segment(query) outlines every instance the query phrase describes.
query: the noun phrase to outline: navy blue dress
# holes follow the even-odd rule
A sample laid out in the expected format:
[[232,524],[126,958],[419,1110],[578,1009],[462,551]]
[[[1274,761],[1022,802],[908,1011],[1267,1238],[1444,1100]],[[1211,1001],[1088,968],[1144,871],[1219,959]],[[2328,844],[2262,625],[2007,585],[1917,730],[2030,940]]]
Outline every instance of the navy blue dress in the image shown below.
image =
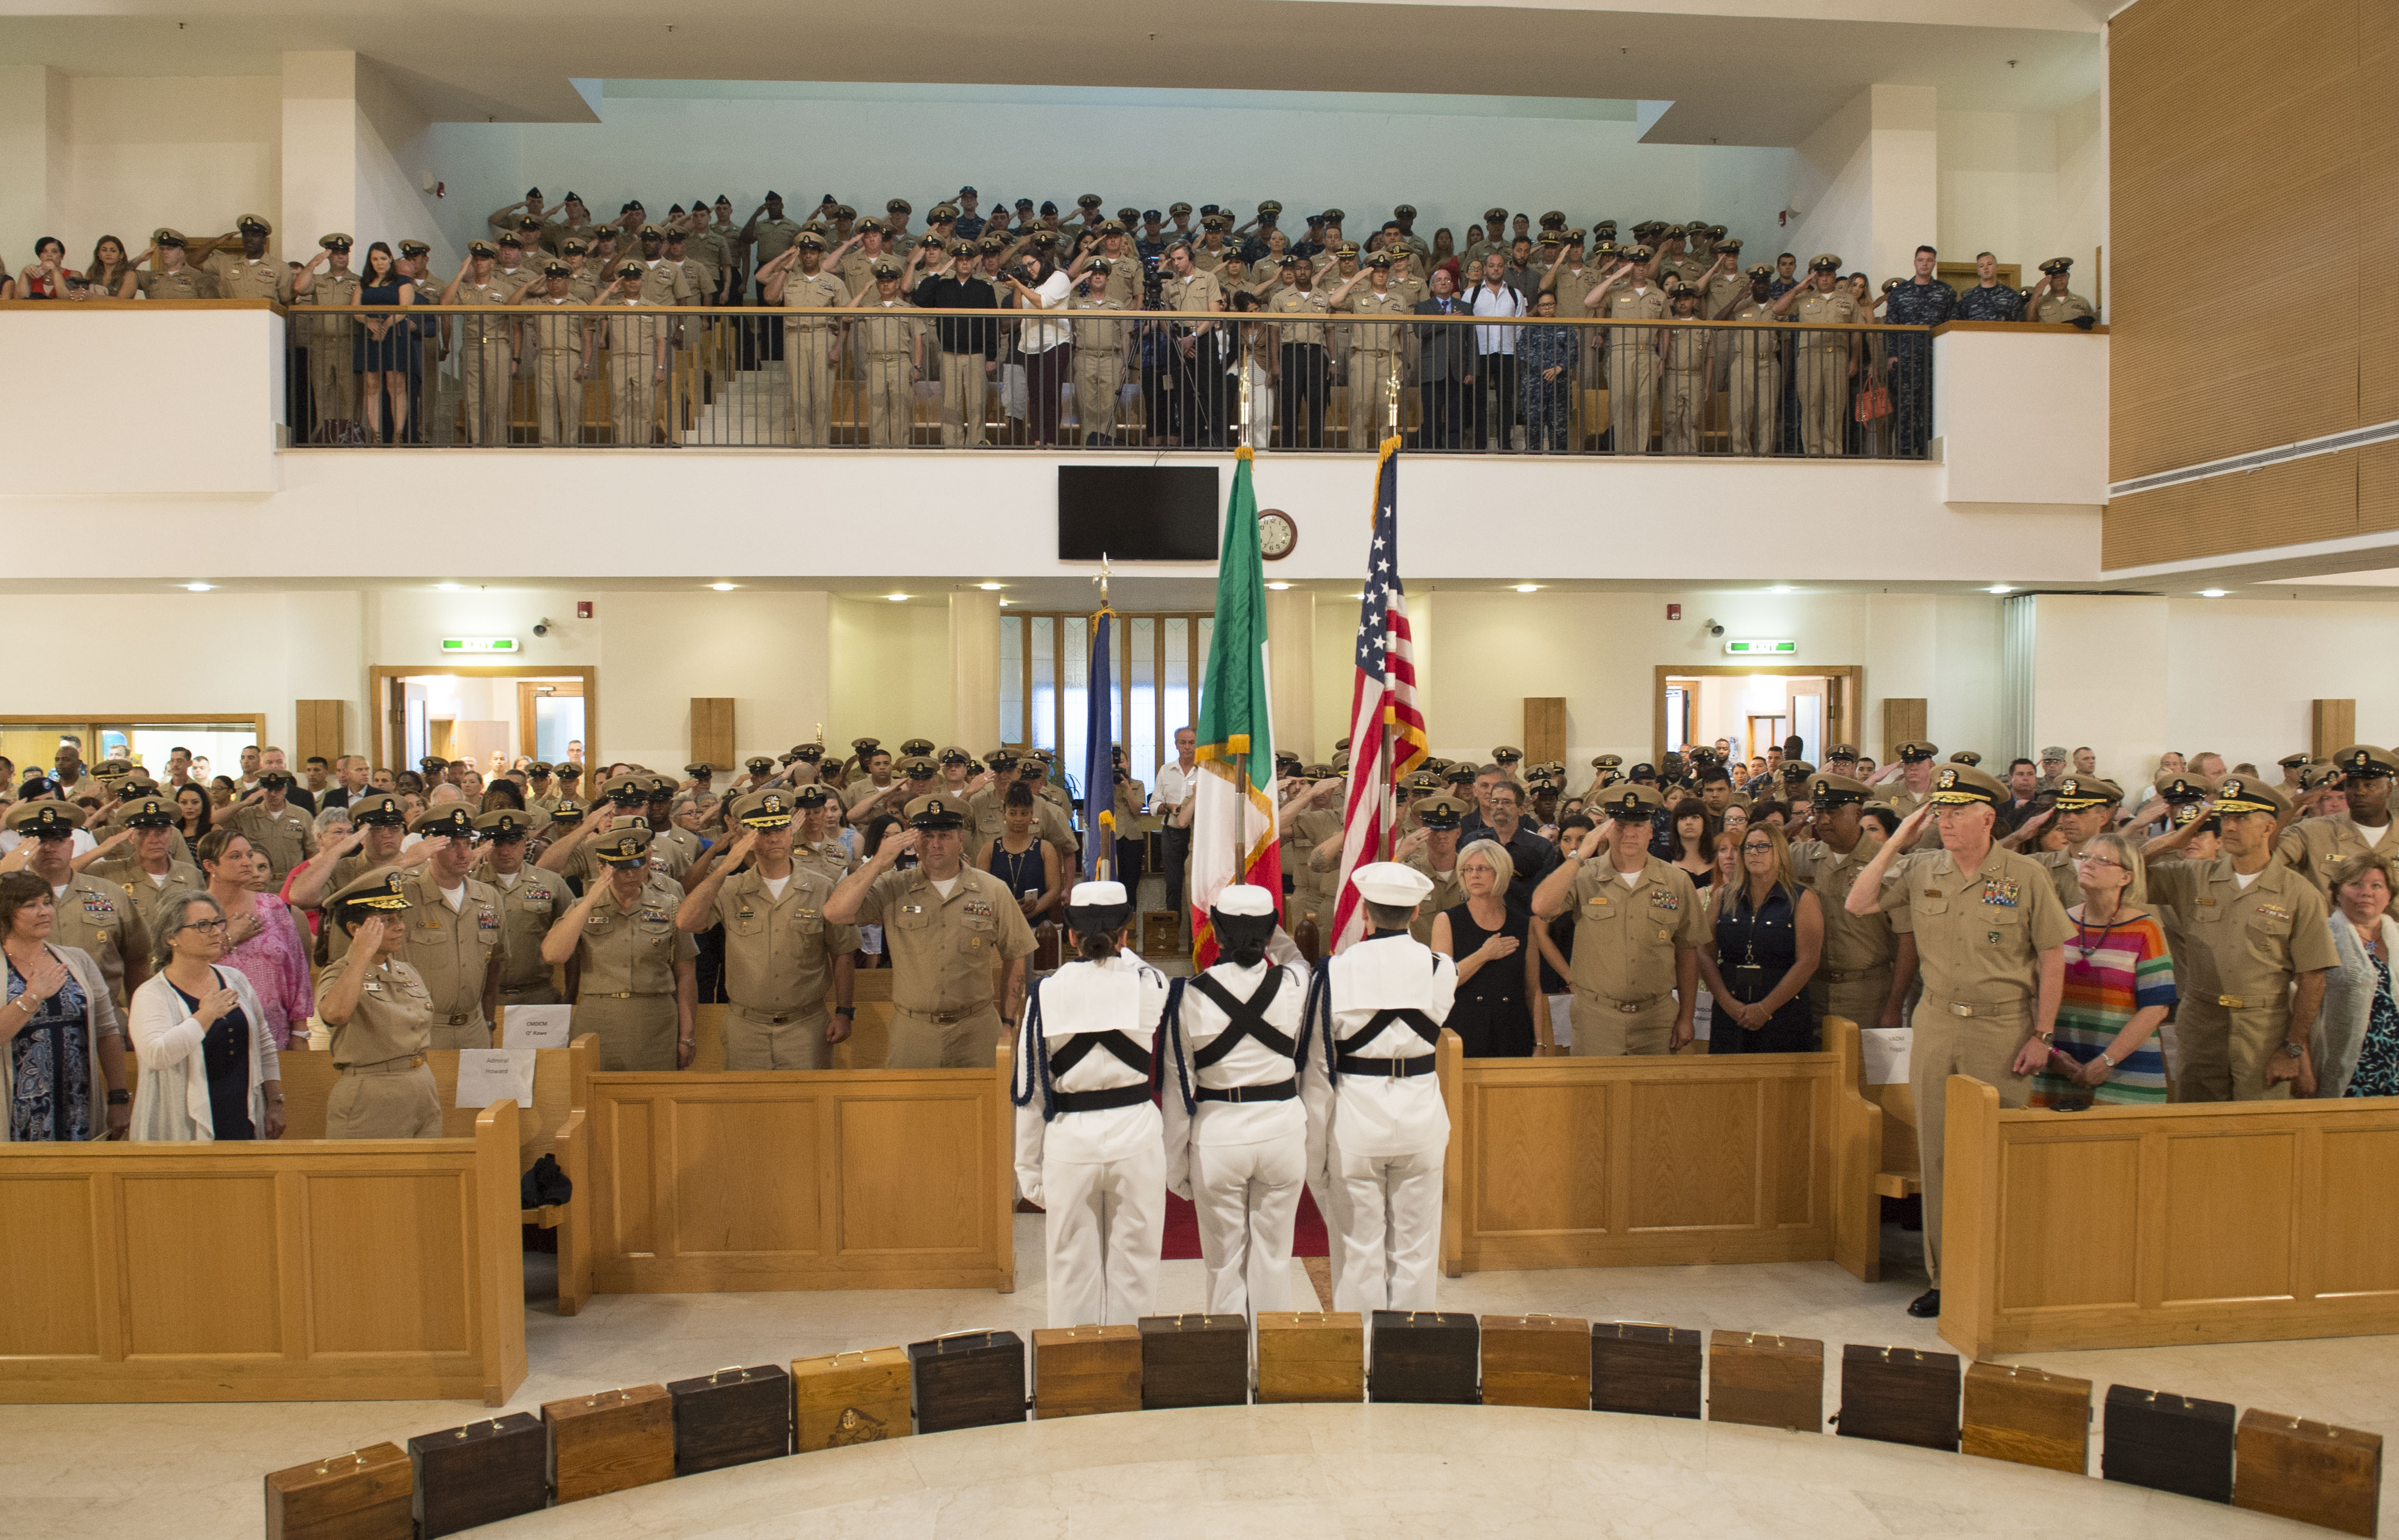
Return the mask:
[[[1796,962],[1796,899],[1780,885],[1770,889],[1763,905],[1752,909],[1745,885],[1728,895],[1715,925],[1717,966],[1735,999],[1746,1004],[1762,1000],[1773,991]],[[1804,988],[1754,1032],[1731,1023],[1728,1011],[1718,1011],[1710,1034],[1710,1054],[1816,1051],[1818,1029]]]
[[[371,337],[365,325],[369,317],[354,317],[353,373],[409,372],[416,353],[417,330],[414,318],[396,318],[380,340]],[[385,285],[362,285],[357,302],[359,305],[399,305],[400,289],[413,280],[398,279]]]

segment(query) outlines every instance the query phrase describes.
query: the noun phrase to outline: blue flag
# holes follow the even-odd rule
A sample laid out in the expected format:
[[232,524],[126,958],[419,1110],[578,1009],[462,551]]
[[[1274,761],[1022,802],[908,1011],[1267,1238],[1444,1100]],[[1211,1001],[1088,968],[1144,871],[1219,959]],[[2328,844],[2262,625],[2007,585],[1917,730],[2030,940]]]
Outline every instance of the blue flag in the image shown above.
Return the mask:
[[1112,754],[1114,694],[1109,659],[1113,613],[1104,608],[1095,617],[1088,679],[1085,764],[1083,768],[1084,880],[1121,880],[1114,851],[1115,770]]

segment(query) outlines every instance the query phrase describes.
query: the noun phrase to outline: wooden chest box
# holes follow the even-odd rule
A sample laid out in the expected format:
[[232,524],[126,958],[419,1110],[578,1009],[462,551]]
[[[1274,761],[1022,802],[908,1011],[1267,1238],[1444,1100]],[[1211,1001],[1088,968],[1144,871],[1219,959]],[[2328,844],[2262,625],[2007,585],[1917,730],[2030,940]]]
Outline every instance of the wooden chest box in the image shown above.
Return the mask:
[[1477,1317],[1466,1313],[1377,1311],[1374,1313],[1369,1371],[1369,1389],[1373,1401],[1476,1404],[1479,1400],[1479,1333]]
[[1714,1421],[1816,1432],[1823,1431],[1823,1344],[1818,1340],[1718,1330],[1711,1333],[1708,1357],[1708,1417]]
[[906,1349],[911,1368],[917,1432],[926,1433],[1023,1421],[1027,1413],[1024,1341],[1011,1331],[987,1331],[953,1334],[911,1344]]
[[528,1412],[519,1412],[409,1439],[407,1450],[414,1475],[414,1515],[419,1540],[427,1540],[547,1507],[548,1438],[542,1420]]
[[555,1502],[562,1504],[669,1479],[676,1474],[672,1400],[663,1385],[653,1384],[543,1403],[540,1414],[549,1435],[549,1482]]
[[2110,1386],[2106,1398],[2102,1435],[2102,1474],[2105,1479],[2138,1484],[2219,1503],[2231,1500],[2235,1435],[2235,1409],[2232,1405],[2117,1385]]
[[1483,1404],[1590,1410],[1592,1405],[1591,1328],[1587,1318],[1536,1316],[1484,1316],[1480,1322],[1481,1384]]
[[1142,1332],[1134,1326],[1088,1326],[1041,1330],[1033,1332],[1034,1402],[1037,1419],[1142,1410],[1143,1403],[1144,1362]]
[[414,1521],[413,1507],[413,1470],[409,1454],[397,1444],[383,1442],[327,1459],[270,1473],[264,1479],[265,1540],[413,1540]]
[[1593,1326],[1591,1344],[1592,1406],[1596,1411],[1698,1419],[1702,1415],[1702,1341],[1699,1331],[1652,1323],[1606,1322]]
[[1927,1353],[1910,1347],[1844,1346],[1841,1370],[1841,1404],[1836,1425],[1839,1435],[1954,1452],[1959,1444],[1961,1361],[1955,1354]]
[[2374,1536],[2378,1528],[2382,1440],[2379,1435],[2252,1409],[2243,1412],[2237,1426],[2233,1506],[2292,1519],[2354,1534]]
[[1175,911],[1147,911],[1142,914],[1141,951],[1145,956],[1158,957],[1175,955],[1178,951],[1179,920]]
[[2034,1369],[1976,1362],[1964,1374],[1960,1447],[1965,1453],[2081,1474],[2087,1473],[2092,1382]]
[[790,1452],[793,1403],[789,1373],[778,1364],[724,1368],[705,1376],[670,1382],[674,1434],[675,1473],[678,1477],[783,1456]]
[[1363,1322],[1358,1312],[1259,1312],[1256,1320],[1257,1400],[1262,1404],[1307,1402],[1357,1402],[1364,1399]]
[[800,1359],[792,1363],[794,1450],[802,1452],[909,1435],[911,1431],[910,1367],[906,1351],[897,1345]]
[[1146,1410],[1202,1406],[1248,1404],[1249,1331],[1247,1317],[1237,1314],[1195,1314],[1142,1317],[1137,1324],[1141,1342],[1141,1406]]

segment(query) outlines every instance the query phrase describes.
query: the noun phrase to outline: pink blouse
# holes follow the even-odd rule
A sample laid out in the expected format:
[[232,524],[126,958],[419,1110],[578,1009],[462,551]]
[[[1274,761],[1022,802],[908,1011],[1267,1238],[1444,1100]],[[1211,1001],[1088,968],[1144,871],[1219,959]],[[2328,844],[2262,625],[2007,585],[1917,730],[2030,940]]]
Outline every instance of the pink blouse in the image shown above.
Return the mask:
[[238,969],[250,979],[264,1007],[267,1028],[279,1050],[291,1047],[291,1022],[304,1022],[314,1014],[312,972],[286,903],[277,898],[258,893],[253,899],[262,930],[222,956],[223,965]]

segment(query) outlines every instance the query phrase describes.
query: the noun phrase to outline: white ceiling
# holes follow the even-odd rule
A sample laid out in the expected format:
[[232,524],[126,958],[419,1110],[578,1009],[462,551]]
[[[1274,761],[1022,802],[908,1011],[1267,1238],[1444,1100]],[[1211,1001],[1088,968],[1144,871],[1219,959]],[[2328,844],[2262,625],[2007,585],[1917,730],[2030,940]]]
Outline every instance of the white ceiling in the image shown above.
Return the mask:
[[1318,92],[1363,89],[1396,95],[1534,97],[1674,103],[1649,131],[1652,142],[1793,145],[1868,84],[1931,85],[1946,110],[2048,111],[2090,95],[2100,82],[2099,25],[2089,0],[2018,0],[2001,7],[1965,0],[1816,0],[1804,17],[1745,0],[1621,0],[1606,10],[1572,1],[1505,6],[1450,0],[1119,0],[1098,6],[1058,0],[918,0],[882,23],[851,5],[742,0],[664,12],[626,0],[584,0],[560,24],[479,45],[471,34],[495,14],[446,0],[401,8],[319,0],[112,0],[111,14],[66,13],[66,0],[6,0],[14,13],[0,30],[0,64],[45,64],[83,75],[275,74],[283,50],[352,49],[375,61],[437,120],[590,121],[591,109],[573,80],[908,81],[933,84]]

